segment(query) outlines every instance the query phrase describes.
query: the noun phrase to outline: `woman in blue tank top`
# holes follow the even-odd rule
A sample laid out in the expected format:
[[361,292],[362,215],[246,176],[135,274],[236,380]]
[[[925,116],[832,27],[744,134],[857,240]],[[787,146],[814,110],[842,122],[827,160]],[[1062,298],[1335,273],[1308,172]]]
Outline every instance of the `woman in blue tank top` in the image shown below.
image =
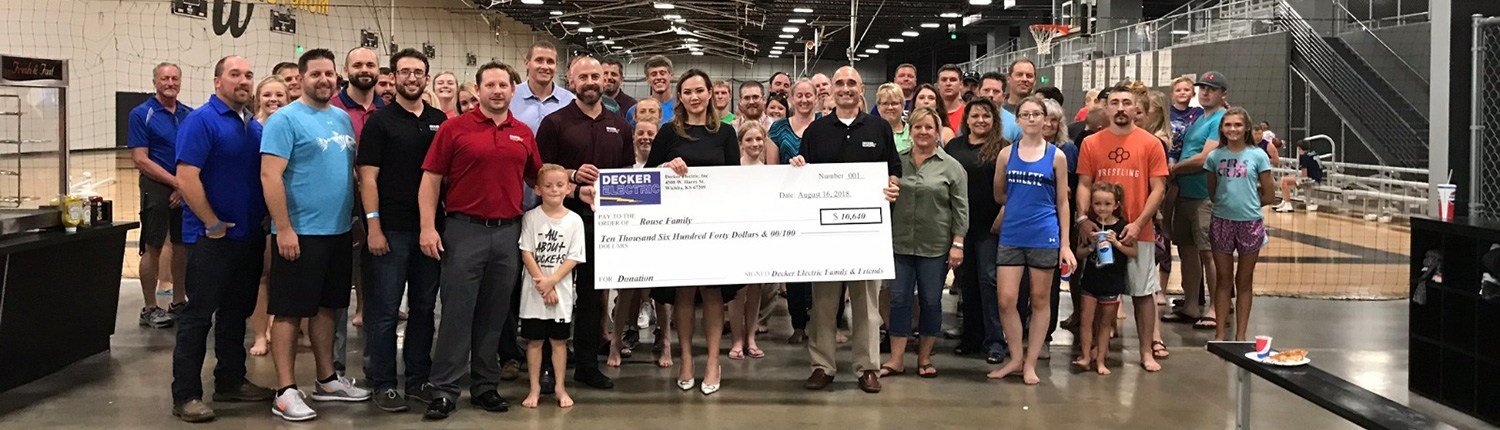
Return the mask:
[[[1025,99],[1018,107],[1018,121],[1024,134],[1019,142],[1002,151],[997,162],[1004,162],[994,178],[995,198],[1003,207],[998,221],[999,245],[996,260],[1001,318],[1010,356],[1001,368],[988,374],[991,379],[1005,378],[1021,369],[1025,384],[1034,385],[1041,382],[1035,371],[1037,359],[1045,346],[1046,331],[1050,320],[1050,287],[1055,269],[1062,264],[1065,273],[1076,263],[1068,243],[1068,234],[1059,215],[1068,213],[1067,159],[1065,155],[1043,138],[1047,119],[1045,104],[1037,97]],[[1029,341],[1022,358],[1022,326],[1016,305],[1024,269],[1031,278],[1030,299],[1031,313]]]

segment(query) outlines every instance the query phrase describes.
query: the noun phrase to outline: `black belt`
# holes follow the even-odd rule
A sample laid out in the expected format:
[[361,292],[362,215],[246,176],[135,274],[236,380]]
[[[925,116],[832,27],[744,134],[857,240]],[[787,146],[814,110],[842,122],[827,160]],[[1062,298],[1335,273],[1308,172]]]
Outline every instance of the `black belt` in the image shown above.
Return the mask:
[[453,218],[488,227],[498,227],[518,223],[522,217],[501,218],[497,219],[490,219],[470,216],[460,213],[450,213],[449,216]]

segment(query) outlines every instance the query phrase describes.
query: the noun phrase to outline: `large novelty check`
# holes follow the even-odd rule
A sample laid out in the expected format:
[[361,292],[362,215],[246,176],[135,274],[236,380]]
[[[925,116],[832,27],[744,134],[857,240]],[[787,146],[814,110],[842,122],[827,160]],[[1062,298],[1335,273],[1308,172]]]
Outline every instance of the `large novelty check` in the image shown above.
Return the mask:
[[613,289],[677,286],[889,279],[894,277],[889,205],[882,191],[888,182],[887,166],[882,163],[851,163],[847,164],[813,164],[802,167],[774,166],[693,167],[683,177],[665,169],[622,169],[601,171],[596,192],[596,255],[587,256],[596,269],[596,288]]

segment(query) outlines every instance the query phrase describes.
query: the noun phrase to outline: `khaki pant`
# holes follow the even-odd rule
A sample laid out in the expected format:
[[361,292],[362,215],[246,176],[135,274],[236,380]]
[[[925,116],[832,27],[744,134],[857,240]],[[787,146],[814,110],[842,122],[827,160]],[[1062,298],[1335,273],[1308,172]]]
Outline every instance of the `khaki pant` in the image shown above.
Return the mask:
[[813,369],[822,369],[831,376],[837,373],[835,358],[837,329],[836,322],[838,307],[842,305],[841,285],[848,287],[852,310],[852,334],[849,344],[853,348],[854,358],[853,364],[855,372],[876,371],[879,367],[879,328],[882,323],[878,308],[878,301],[880,281],[819,282],[812,285],[812,304],[808,329],[808,347]]

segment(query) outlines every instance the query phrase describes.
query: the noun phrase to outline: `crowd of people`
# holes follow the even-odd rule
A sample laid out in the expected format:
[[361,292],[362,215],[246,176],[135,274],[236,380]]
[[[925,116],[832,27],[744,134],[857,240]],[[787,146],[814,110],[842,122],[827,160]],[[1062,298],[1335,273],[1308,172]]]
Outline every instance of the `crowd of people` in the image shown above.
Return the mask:
[[[177,326],[173,363],[172,414],[189,423],[214,419],[200,380],[211,329],[216,357],[213,402],[272,402],[271,413],[289,421],[314,419],[314,401],[371,401],[382,410],[400,413],[419,401],[428,420],[453,415],[467,374],[470,404],[490,412],[509,409],[501,384],[521,377],[523,363],[530,386],[521,406],[535,409],[544,395],[573,406],[563,380],[571,361],[574,381],[595,389],[614,388],[599,366],[617,367],[640,346],[643,330],[651,329],[656,366],[677,369],[676,386],[710,396],[724,387],[721,361],[764,358],[759,342],[778,297],[784,296],[794,332],[786,342],[807,345],[812,370],[804,387],[825,390],[839,373],[834,355],[841,343],[852,348],[858,388],[878,394],[881,379],[907,373],[906,350],[915,339],[917,377],[938,377],[932,357],[944,331],[941,302],[949,272],[962,296],[958,355],[978,355],[997,367],[987,376],[1039,385],[1038,361],[1051,359],[1050,338],[1058,326],[1080,332],[1076,366],[1103,374],[1122,299],[1130,297],[1139,333],[1139,366],[1155,373],[1169,355],[1157,321],[1181,321],[1216,330],[1215,339],[1246,339],[1255,263],[1266,240],[1261,208],[1276,202],[1270,172],[1279,142],[1242,108],[1227,106],[1228,79],[1218,71],[1173,81],[1170,97],[1130,81],[1092,92],[1070,125],[1057,87],[1038,87],[1034,63],[1020,58],[1003,71],[967,78],[955,64],[939,68],[935,85],[917,82],[917,67],[905,63],[866,101],[866,80],[851,66],[797,81],[785,72],[735,85],[694,68],[677,74],[670,59],[655,55],[641,64],[650,93],[635,98],[623,92],[624,64],[582,55],[561,64],[556,46],[539,41],[528,49],[523,72],[500,62],[484,63],[469,83],[450,72],[433,72],[425,55],[410,48],[393,54],[384,68],[371,48],[353,48],[340,61],[331,50],[313,49],[258,80],[246,58],[225,56],[214,66],[214,94],[195,110],[178,100],[182,70],[167,62],[152,70],[156,94],[131,113],[130,142],[141,177],[143,326]],[[890,176],[882,192],[891,203],[895,279],[604,291],[593,285],[593,188],[602,168],[662,168],[681,175],[696,167],[885,162]],[[1186,298],[1180,308],[1160,313],[1174,242],[1181,257]],[[272,356],[276,371],[275,389],[246,378],[246,320],[253,338],[248,354]],[[349,326],[364,330],[363,380],[356,382],[345,366]],[[156,305],[157,269],[165,259],[179,287],[167,310]],[[312,349],[317,380],[300,389],[294,366],[298,345]],[[1284,206],[1299,181],[1321,179],[1315,156],[1301,147],[1304,178],[1283,179]],[[1061,280],[1070,280],[1074,315],[1058,321]],[[700,313],[707,365],[698,373],[692,348]],[[1234,333],[1214,317],[1235,314]]]

